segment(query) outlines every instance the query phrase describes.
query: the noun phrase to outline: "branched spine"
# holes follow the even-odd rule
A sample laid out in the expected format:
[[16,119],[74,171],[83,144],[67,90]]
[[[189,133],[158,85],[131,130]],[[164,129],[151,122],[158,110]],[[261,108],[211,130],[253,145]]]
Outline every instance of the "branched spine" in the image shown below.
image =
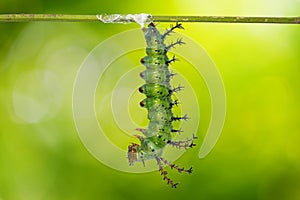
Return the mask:
[[174,183],[174,181],[167,176],[168,172],[163,169],[163,166],[161,162],[162,158],[160,157],[156,157],[156,160],[159,167],[159,172],[160,170],[162,177],[163,175],[163,180],[166,180],[168,185],[169,184],[170,184],[172,188],[176,188],[179,183]]
[[170,24],[170,29],[166,29],[166,32],[161,36],[164,38],[169,35],[174,31],[174,29],[178,28],[179,29],[184,29],[184,28],[181,23],[176,22],[176,25],[175,26],[171,25]]
[[174,117],[173,115],[172,120],[173,121],[185,120],[185,121],[189,119],[189,118],[186,113],[184,116],[178,117],[179,116]]
[[172,89],[170,92],[173,93],[175,92],[176,93],[182,90],[183,90],[184,87],[180,85],[178,85],[178,87]]
[[172,78],[176,75],[178,74],[175,73],[171,73],[167,75],[168,78]]
[[176,99],[177,100],[175,100],[169,104],[171,105],[169,106],[173,107],[174,105],[177,106],[179,106],[177,105],[181,103]]
[[195,143],[194,145],[194,140],[198,138],[193,134],[192,138],[188,139],[188,138],[184,141],[170,141],[168,144],[179,149],[181,148],[188,149],[186,148],[191,148],[197,145]]
[[183,132],[184,131],[180,128],[178,129],[172,129],[171,132],[174,132],[175,134],[175,132],[179,134]]
[[173,62],[178,61],[180,60],[174,56],[176,55],[173,55],[172,59],[167,61],[166,62],[167,66],[168,65]]
[[176,44],[177,45],[182,45],[186,43],[182,41],[182,38],[179,38],[179,40],[178,38],[176,42],[172,42],[169,46],[166,47],[166,51],[169,51],[169,49],[174,48]]
[[160,158],[161,162],[162,161],[167,165],[169,165],[171,169],[175,169],[180,173],[185,172],[191,174],[192,172],[192,168],[191,166],[188,170],[184,169],[184,167],[181,168],[177,165],[173,164],[167,160],[161,157]]

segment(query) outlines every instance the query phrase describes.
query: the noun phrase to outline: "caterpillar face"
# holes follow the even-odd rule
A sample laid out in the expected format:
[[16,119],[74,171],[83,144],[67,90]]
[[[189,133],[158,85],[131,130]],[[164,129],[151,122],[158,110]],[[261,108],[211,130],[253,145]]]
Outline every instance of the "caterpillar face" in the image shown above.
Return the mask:
[[140,138],[141,142],[141,146],[137,144],[133,143],[132,144],[128,146],[128,157],[129,165],[134,165],[134,163],[140,161],[144,162],[144,160],[151,159],[157,155],[161,155],[163,150],[164,145],[160,144],[161,145],[158,145],[158,141],[154,138],[148,137],[150,138]]
[[174,117],[173,114],[172,107],[179,103],[176,101],[172,101],[172,93],[180,91],[182,87],[171,89],[170,83],[170,79],[174,74],[170,73],[169,68],[169,64],[176,61],[175,57],[169,59],[167,55],[167,51],[174,46],[184,44],[180,39],[166,47],[164,41],[165,37],[171,33],[176,28],[182,28],[181,24],[177,24],[165,33],[161,34],[156,28],[154,24],[150,23],[147,28],[143,28],[145,38],[147,43],[146,52],[147,55],[140,60],[140,61],[147,69],[140,73],[140,76],[146,83],[137,89],[147,97],[140,102],[140,106],[148,110],[148,115],[149,123],[147,129],[136,129],[144,135],[143,136],[137,135],[136,136],[140,141],[140,145],[133,143],[128,146],[128,156],[129,164],[132,165],[139,160],[145,164],[144,160],[154,159],[156,160],[164,180],[173,187],[176,187],[178,183],[174,183],[167,175],[167,173],[163,168],[164,163],[172,168],[177,169],[180,173],[183,171],[188,173],[192,173],[192,168],[185,170],[184,168],[180,168],[161,157],[165,147],[168,145],[174,146],[178,148],[194,147],[193,140],[195,137],[186,141],[173,141],[172,137],[172,133],[180,133],[181,129],[175,131],[171,122],[189,118],[185,115],[182,117]]
[[138,159],[138,151],[140,151],[140,148],[138,144],[132,143],[132,144],[128,146],[128,157],[129,165],[134,165],[134,164]]

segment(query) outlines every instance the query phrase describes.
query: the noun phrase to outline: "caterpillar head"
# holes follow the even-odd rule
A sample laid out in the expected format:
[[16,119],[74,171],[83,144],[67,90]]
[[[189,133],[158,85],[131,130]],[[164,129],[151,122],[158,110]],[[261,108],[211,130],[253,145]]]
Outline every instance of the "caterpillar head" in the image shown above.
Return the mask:
[[137,161],[138,157],[138,153],[139,145],[135,143],[132,143],[132,144],[128,146],[128,157],[129,165],[135,165],[133,164]]
[[146,138],[136,135],[135,136],[141,141],[141,145],[139,145],[135,143],[130,143],[132,144],[128,146],[128,158],[129,164],[130,166],[134,165],[135,162],[141,161],[145,166],[145,160],[153,159],[154,158],[161,155],[162,153],[162,149],[164,145],[158,143],[155,139],[155,137]]

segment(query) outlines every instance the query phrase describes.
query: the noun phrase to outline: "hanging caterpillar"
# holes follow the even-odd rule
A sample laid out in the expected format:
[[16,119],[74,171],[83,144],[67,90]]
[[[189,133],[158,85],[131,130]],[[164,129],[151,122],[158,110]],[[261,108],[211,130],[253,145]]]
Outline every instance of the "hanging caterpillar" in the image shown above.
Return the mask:
[[128,147],[128,157],[129,165],[134,165],[135,162],[140,161],[145,165],[145,160],[156,159],[159,170],[164,180],[174,188],[179,185],[167,176],[167,172],[162,168],[166,165],[170,166],[171,169],[176,169],[179,173],[183,172],[192,173],[192,166],[188,169],[181,168],[178,166],[161,157],[165,147],[168,145],[179,148],[191,148],[196,145],[192,142],[197,138],[193,135],[192,138],[184,141],[173,141],[172,134],[182,132],[181,128],[177,130],[173,128],[172,122],[182,120],[186,120],[188,119],[187,115],[178,117],[173,115],[172,107],[179,104],[177,100],[172,101],[172,94],[178,92],[183,89],[182,85],[175,88],[170,87],[170,79],[175,75],[169,71],[169,65],[177,60],[174,55],[172,59],[168,58],[167,54],[168,50],[176,45],[181,45],[185,43],[180,39],[177,39],[177,41],[166,46],[164,42],[165,38],[172,33],[175,28],[184,29],[180,23],[177,23],[163,34],[159,32],[153,23],[150,23],[147,28],[143,28],[143,30],[147,45],[146,50],[146,56],[142,58],[140,62],[146,67],[146,70],[140,73],[140,76],[146,83],[138,89],[140,92],[147,96],[146,98],[140,102],[140,106],[147,109],[149,122],[147,129],[136,128],[144,135],[134,135],[140,140],[140,144],[132,143]]

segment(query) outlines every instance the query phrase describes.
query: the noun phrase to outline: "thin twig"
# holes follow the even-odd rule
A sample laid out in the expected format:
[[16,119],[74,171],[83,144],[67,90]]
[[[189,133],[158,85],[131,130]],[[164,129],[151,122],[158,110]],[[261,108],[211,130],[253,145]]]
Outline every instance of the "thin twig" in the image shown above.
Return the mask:
[[224,23],[265,23],[284,24],[300,24],[300,17],[253,17],[233,16],[153,16],[153,21],[156,22],[186,22],[203,22]]
[[[253,17],[231,16],[157,16],[153,15],[152,20],[155,22],[200,22],[223,23],[263,23],[284,24],[300,24],[300,17]],[[99,22],[99,19],[94,15],[77,15],[55,14],[0,14],[0,22],[33,22],[38,21],[61,22]],[[129,20],[132,22],[135,20]],[[128,20],[126,21],[123,22],[128,22]]]
[[99,21],[96,16],[97,15],[75,15],[57,14],[0,14],[0,22],[31,22],[40,21],[59,22],[99,22]]

